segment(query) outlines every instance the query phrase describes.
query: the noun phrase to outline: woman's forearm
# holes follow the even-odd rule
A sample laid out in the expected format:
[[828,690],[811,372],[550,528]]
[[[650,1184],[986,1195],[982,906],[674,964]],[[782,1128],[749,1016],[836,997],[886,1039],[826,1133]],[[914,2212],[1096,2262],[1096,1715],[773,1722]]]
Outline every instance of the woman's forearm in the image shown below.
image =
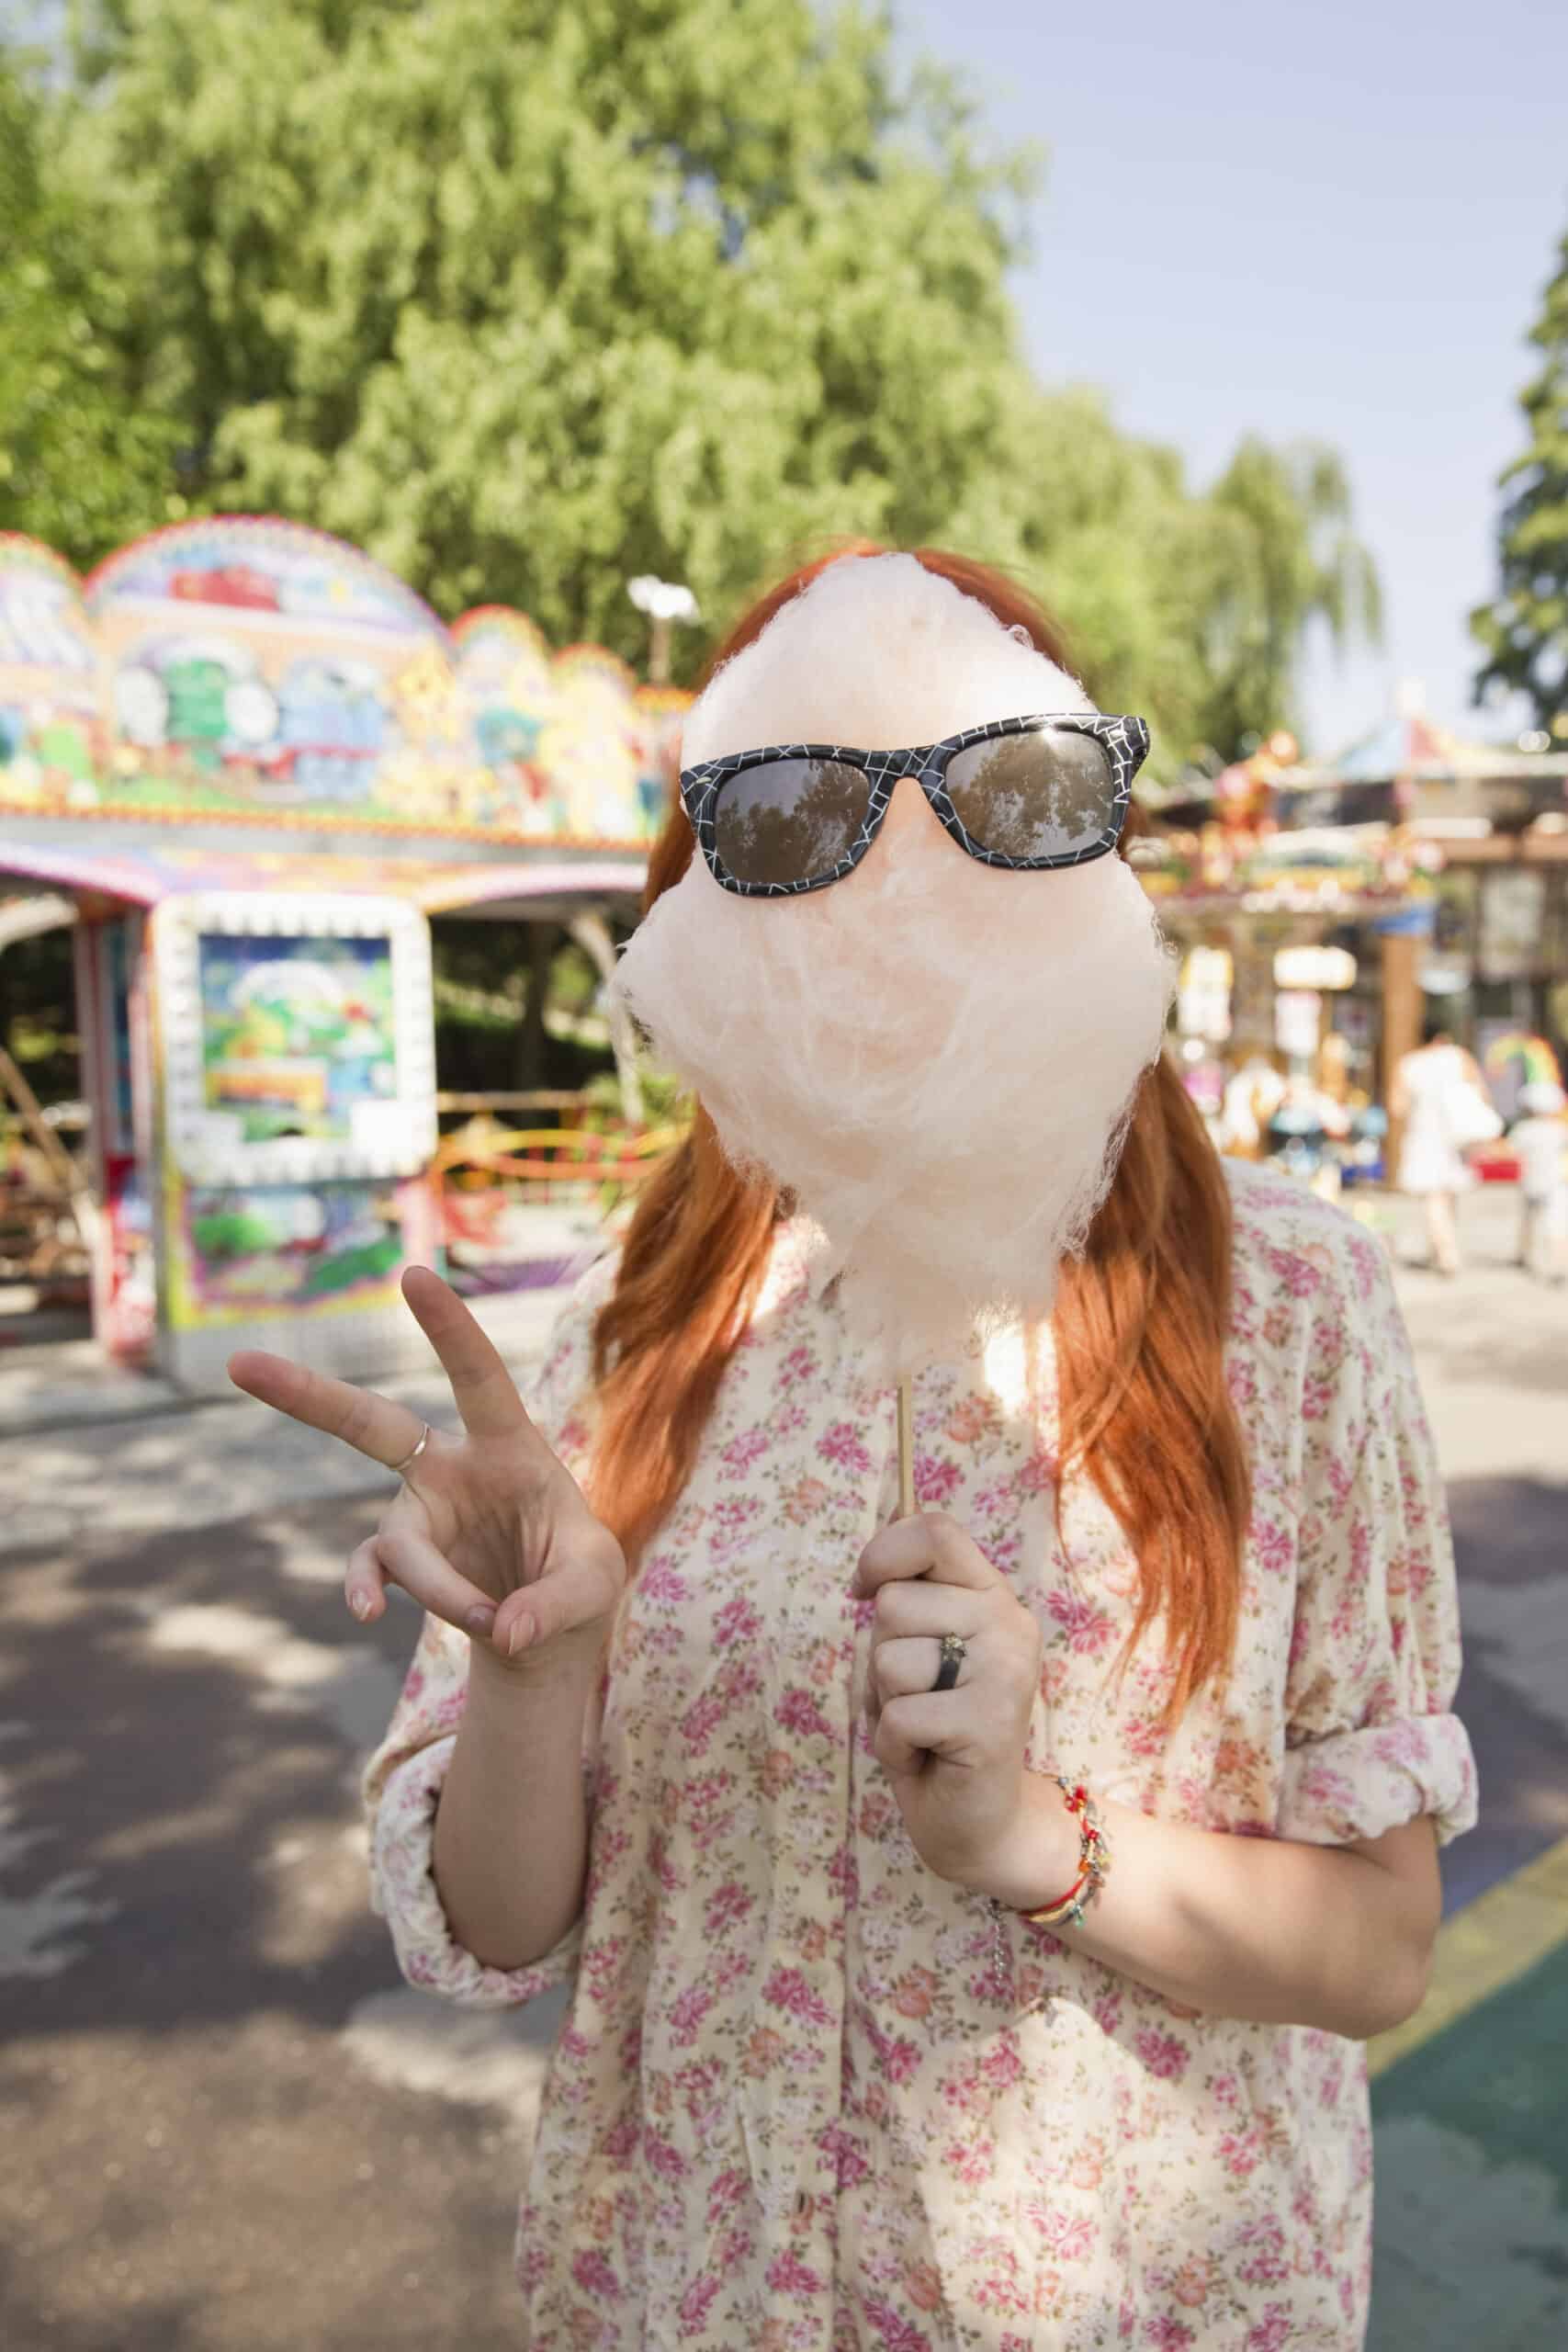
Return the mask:
[[[1380,1860],[1365,1850],[1213,1832],[1112,1804],[1100,1806],[1113,1865],[1080,1927],[1058,1930],[1066,1942],[1189,2008],[1258,2022],[1305,2024],[1359,2040],[1399,2023],[1420,2004],[1440,1904],[1431,1824],[1421,1820],[1379,1842]],[[1031,1773],[1031,1793],[1013,1849],[983,1890],[1021,1909],[1051,1902],[1076,1877],[1077,1830],[1054,1783]]]
[[590,1831],[581,1761],[584,1718],[598,1670],[599,1646],[564,1637],[524,1669],[500,1665],[480,1643],[473,1645],[468,1697],[435,1820],[434,1865],[437,1889],[456,1938],[481,1963],[502,1970],[528,1966],[547,1954],[571,1926],[581,1907]]

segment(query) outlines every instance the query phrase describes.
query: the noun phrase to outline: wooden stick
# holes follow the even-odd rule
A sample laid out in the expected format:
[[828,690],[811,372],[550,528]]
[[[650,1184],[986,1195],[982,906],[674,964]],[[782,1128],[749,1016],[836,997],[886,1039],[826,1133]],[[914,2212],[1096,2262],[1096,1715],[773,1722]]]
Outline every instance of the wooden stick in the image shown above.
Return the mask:
[[912,1419],[912,1401],[909,1377],[906,1374],[897,1384],[897,1429],[899,1483],[899,1516],[904,1517],[913,1516],[916,1509],[914,1487]]

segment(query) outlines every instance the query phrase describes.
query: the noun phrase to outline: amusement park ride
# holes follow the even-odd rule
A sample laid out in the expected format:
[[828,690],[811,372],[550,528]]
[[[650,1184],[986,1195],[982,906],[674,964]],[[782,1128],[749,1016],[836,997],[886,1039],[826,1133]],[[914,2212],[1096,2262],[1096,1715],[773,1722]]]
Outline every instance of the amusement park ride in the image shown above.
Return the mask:
[[542,922],[564,928],[607,976],[614,919],[632,919],[672,779],[682,695],[645,684],[602,648],[551,651],[526,616],[491,605],[448,628],[392,574],[327,535],[261,518],[220,518],[180,526],[128,547],[84,582],[38,543],[0,537],[0,949],[51,923],[72,926],[88,1136],[81,1158],[66,1148],[8,1057],[0,1068],[0,1283],[25,1272],[37,1288],[87,1278],[96,1341],[108,1355],[208,1388],[236,1345],[306,1346],[313,1362],[346,1372],[396,1360],[408,1343],[396,1285],[403,1264],[462,1242],[479,1210],[476,1170],[496,1195],[559,1180],[625,1188],[665,1139],[642,1134],[626,1037],[615,1039],[635,1114],[623,1136],[585,1145],[564,1125],[509,1136],[492,1120],[439,1136],[429,922],[437,913]]

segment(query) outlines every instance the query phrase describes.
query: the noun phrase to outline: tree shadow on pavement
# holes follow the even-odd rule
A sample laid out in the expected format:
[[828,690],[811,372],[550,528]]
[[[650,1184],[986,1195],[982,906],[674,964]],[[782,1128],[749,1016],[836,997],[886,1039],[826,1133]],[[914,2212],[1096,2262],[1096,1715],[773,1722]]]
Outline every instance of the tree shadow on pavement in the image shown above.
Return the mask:
[[12,2252],[0,2279],[0,2343],[32,2352],[396,2352],[460,2343],[470,2352],[500,2352],[518,2336],[508,2251],[525,2142],[513,2116],[373,2076],[356,2058],[344,2025],[399,1984],[385,1927],[369,1914],[356,1783],[359,1752],[383,1726],[418,1629],[410,1607],[361,1630],[343,1607],[341,1560],[374,1522],[375,1500],[358,1498],[63,1554],[39,1549],[8,1561],[0,1600],[0,2239]]

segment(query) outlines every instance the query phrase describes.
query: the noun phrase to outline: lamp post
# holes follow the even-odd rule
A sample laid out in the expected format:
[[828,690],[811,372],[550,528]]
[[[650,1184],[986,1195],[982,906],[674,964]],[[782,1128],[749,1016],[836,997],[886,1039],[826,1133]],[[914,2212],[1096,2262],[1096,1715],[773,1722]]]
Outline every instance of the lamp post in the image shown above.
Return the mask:
[[656,685],[669,683],[673,625],[695,622],[701,615],[694,592],[682,584],[665,582],[653,575],[639,575],[627,582],[627,593],[635,606],[650,620],[649,678]]

